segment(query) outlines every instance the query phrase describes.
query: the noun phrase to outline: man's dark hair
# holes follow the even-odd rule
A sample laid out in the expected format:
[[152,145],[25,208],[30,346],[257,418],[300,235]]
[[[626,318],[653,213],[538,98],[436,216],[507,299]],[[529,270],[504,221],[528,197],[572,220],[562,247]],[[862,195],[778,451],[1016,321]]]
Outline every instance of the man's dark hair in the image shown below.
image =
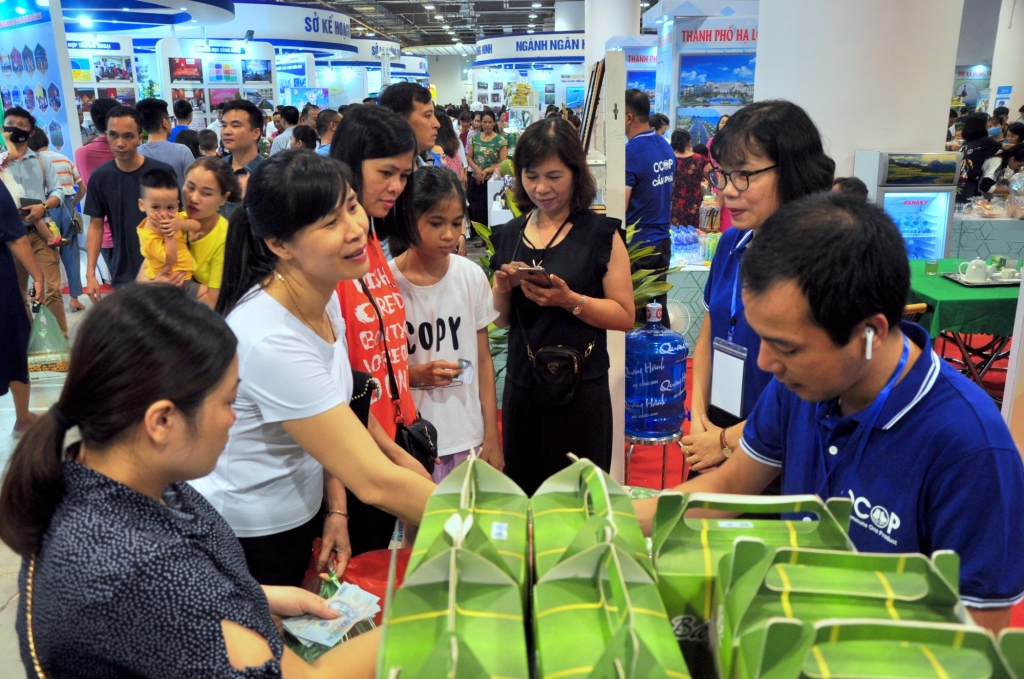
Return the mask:
[[835,165],[834,161],[824,152],[820,133],[808,114],[799,106],[786,100],[769,100],[748,105],[729,118],[727,123],[714,137],[712,156],[718,165],[741,166],[751,153],[762,156],[776,166],[778,198],[782,205],[803,196],[820,191],[829,191],[832,187]]
[[193,114],[194,110],[190,102],[184,99],[176,99],[173,104],[174,117],[178,119],[179,123],[183,120],[189,119]]
[[105,134],[107,129],[106,120],[110,111],[121,106],[120,102],[116,99],[103,97],[95,99],[90,108],[90,117],[97,132],[101,134]]
[[706,158],[710,158],[710,152],[707,146],[703,144],[694,144],[692,148],[695,154],[698,154]]
[[167,102],[154,98],[147,98],[140,101],[136,104],[135,108],[141,115],[143,119],[143,129],[150,133],[161,130],[160,129],[164,120],[169,118]]
[[337,110],[339,114],[344,115],[346,111],[349,107],[350,106],[346,104],[344,105],[340,105]]
[[216,149],[218,146],[218,139],[216,134],[213,130],[205,129],[198,132],[197,141],[199,148],[208,151]]
[[740,276],[746,292],[757,295],[769,292],[775,285],[788,281],[795,281],[807,299],[812,322],[826,331],[835,346],[848,345],[855,327],[867,318],[879,313],[885,316],[891,327],[898,327],[905,306],[910,285],[909,261],[903,237],[891,219],[880,207],[845,193],[831,192],[811,195],[782,206],[767,220],[749,246],[742,260]]
[[144,120],[142,115],[135,108],[121,105],[111,108],[106,117],[106,121],[108,125],[111,120],[116,118],[129,117],[136,122],[139,134],[144,130]]
[[217,111],[223,113],[228,102],[226,101],[222,101],[215,107]]
[[33,130],[27,144],[29,149],[35,152],[45,148],[49,145],[49,140],[42,128],[37,126]]
[[949,112],[949,118],[953,118],[955,119],[959,117],[959,112],[955,109],[951,108]]
[[389,86],[380,94],[378,105],[388,108],[399,114],[400,116],[405,117],[412,113],[414,109],[414,102],[422,104],[428,104],[432,102],[430,90],[416,83],[400,82]]
[[866,184],[860,179],[856,177],[838,177],[833,180],[833,187],[838,186],[839,191],[859,198],[863,200],[867,200],[869,194],[869,190]]
[[1024,122],[1014,122],[1009,125],[1007,129],[1007,134],[1011,133],[1017,136],[1022,139],[1024,139]]
[[363,99],[362,100],[362,104],[367,105],[375,105],[376,103],[376,98],[371,96]]
[[316,109],[319,113],[320,107],[316,105],[311,103],[307,103],[302,107],[300,116],[303,120],[307,118],[309,111]]
[[318,115],[316,123],[316,132],[318,136],[322,138],[328,131],[331,124],[335,122],[339,121],[343,118],[340,113],[332,109],[325,109]]
[[625,100],[626,111],[633,114],[636,118],[642,122],[647,122],[650,115],[650,101],[647,95],[643,92],[637,89],[630,89],[626,91]]
[[178,192],[179,188],[178,181],[174,173],[158,168],[145,171],[141,176],[139,182],[142,190],[141,195],[145,196],[146,189],[172,189]]
[[962,132],[962,139],[966,142],[984,138],[988,136],[988,115],[982,112],[976,112],[965,117]]
[[21,107],[13,107],[5,111],[4,115],[4,119],[15,117],[23,118],[28,120],[33,128],[35,128],[37,123],[36,118],[25,109]]
[[672,132],[670,144],[673,150],[680,153],[685,153],[692,141],[692,136],[687,130],[681,129],[677,129]]
[[223,111],[224,115],[233,110],[240,110],[245,112],[250,116],[250,129],[258,129],[262,132],[265,120],[263,112],[253,103],[246,99],[234,99],[226,102]]
[[993,111],[993,116],[997,117],[1008,116],[1009,114],[1009,108],[1005,106],[998,106]]
[[293,106],[286,106],[282,108],[280,113],[283,120],[289,125],[294,126],[298,124],[300,115],[299,110]]
[[1023,115],[1024,115],[1024,105],[1022,105],[1017,111]]

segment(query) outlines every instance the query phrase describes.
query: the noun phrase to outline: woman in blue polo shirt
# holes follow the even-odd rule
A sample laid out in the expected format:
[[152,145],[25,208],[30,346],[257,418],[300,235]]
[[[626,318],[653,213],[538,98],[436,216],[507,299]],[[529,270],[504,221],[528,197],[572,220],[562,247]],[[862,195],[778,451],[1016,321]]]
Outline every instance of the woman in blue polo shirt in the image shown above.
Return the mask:
[[739,442],[745,420],[772,376],[756,366],[761,341],[745,322],[738,270],[746,248],[764,222],[781,206],[808,194],[831,189],[835,163],[824,152],[819,131],[804,109],[785,100],[758,102],[740,110],[716,136],[712,154],[716,166],[710,173],[711,182],[720,192],[732,216],[732,228],[723,234],[712,262],[704,294],[706,313],[694,352],[692,417],[690,434],[682,439],[684,453],[692,471],[703,472],[720,465]]

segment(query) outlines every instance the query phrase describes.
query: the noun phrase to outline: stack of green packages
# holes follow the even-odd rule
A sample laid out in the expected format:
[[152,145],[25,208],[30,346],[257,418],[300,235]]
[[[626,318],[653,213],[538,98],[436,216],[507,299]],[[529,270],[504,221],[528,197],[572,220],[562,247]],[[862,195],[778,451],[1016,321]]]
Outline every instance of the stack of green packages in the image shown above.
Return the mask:
[[645,569],[654,574],[643,535],[635,516],[631,498],[625,489],[589,460],[579,459],[568,467],[547,479],[537,490],[530,502],[533,522],[533,554],[535,577],[538,581],[556,565],[583,550],[604,541],[603,527],[611,520],[615,527],[613,540]]
[[[759,650],[782,643],[778,637],[795,636],[803,624],[829,621],[834,628],[841,621],[875,621],[971,624],[958,595],[959,558],[954,552],[936,552],[931,560],[920,554],[867,554],[767,546],[763,540],[741,538],[720,562],[716,588],[716,607],[713,631],[719,677],[745,679],[761,676],[765,657],[776,653]],[[937,676],[907,673],[898,665],[888,665],[889,677],[899,666],[898,676]],[[836,663],[850,654],[836,647]],[[776,629],[769,644],[768,633],[783,622],[790,626]],[[872,674],[835,674],[835,676],[877,676]]]
[[524,615],[524,585],[526,581],[527,519],[528,498],[511,480],[475,457],[459,465],[438,487],[429,500],[402,586],[387,602],[378,672],[380,679],[432,678],[469,679],[527,679],[529,674]]
[[[653,554],[659,589],[674,631],[691,672],[698,679],[715,678],[714,658],[708,640],[708,626],[713,609],[714,582],[720,559],[732,550],[734,541],[741,536],[757,537],[769,545],[856,551],[846,534],[851,508],[850,500],[837,498],[825,503],[814,495],[771,497],[704,494],[682,494],[669,492],[660,494],[653,526]],[[683,518],[687,512],[695,509],[762,515],[803,512],[817,514],[818,521],[792,521],[753,519],[703,519]]]
[[533,591],[533,616],[538,678],[546,679],[636,679],[689,676],[653,578],[640,529],[627,494],[617,483],[588,460],[580,460],[545,481],[532,499],[536,572],[538,579]]

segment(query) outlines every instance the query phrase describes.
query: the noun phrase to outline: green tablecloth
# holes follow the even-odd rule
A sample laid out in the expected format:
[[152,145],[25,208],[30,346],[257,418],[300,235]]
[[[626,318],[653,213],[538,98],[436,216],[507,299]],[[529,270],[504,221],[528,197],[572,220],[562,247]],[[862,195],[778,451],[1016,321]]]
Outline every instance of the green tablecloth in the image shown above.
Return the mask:
[[[928,330],[934,340],[942,330],[967,334],[972,333],[1007,336],[1012,335],[1020,288],[1015,286],[980,288],[971,288],[960,285],[941,276],[925,276],[924,271],[924,260],[911,260],[911,289],[907,304],[924,302],[928,304],[929,310],[919,322]],[[943,259],[939,261],[939,272],[955,272],[962,259]]]

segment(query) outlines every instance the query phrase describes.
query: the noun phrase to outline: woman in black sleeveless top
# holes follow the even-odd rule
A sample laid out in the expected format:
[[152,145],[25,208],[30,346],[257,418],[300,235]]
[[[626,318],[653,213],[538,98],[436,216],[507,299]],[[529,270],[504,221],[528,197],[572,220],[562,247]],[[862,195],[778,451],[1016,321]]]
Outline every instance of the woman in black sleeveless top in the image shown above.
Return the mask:
[[[528,127],[517,144],[515,163],[515,200],[525,214],[494,231],[496,252],[492,263],[496,270],[493,292],[499,315],[497,326],[511,327],[502,408],[505,473],[531,495],[546,478],[568,465],[567,452],[590,459],[607,471],[611,465],[612,415],[609,390],[606,330],[630,330],[634,316],[633,294],[627,250],[619,233],[620,222],[588,211],[597,190],[587,167],[584,151],[571,124],[559,118],[547,118]],[[540,348],[560,345],[574,348],[585,356],[580,369],[580,380],[572,402],[557,406],[539,404],[528,347],[535,355]],[[542,287],[544,276],[530,278],[517,272],[517,267],[540,266],[550,277],[551,287]]]

